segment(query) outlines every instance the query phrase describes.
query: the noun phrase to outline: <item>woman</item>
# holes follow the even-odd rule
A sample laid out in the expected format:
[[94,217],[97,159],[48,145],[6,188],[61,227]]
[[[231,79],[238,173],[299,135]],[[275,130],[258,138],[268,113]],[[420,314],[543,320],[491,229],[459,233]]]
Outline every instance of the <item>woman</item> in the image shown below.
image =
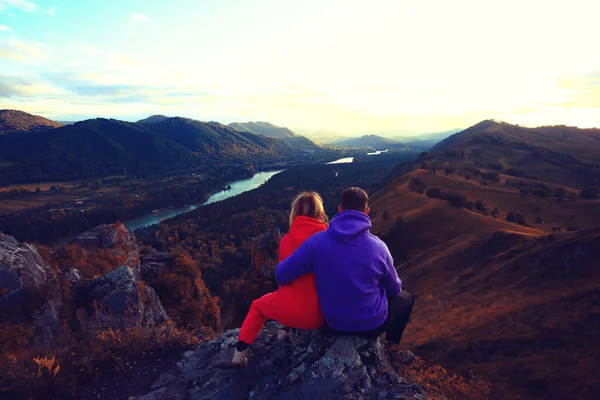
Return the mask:
[[[232,362],[236,366],[242,367],[247,365],[247,350],[259,333],[267,319],[272,319],[292,328],[305,329],[315,329],[324,325],[325,321],[320,311],[315,282],[314,274],[306,274],[288,285],[282,286],[274,292],[265,295],[253,302],[240,330],[238,341]],[[326,230],[328,225],[328,220],[324,211],[322,198],[315,192],[302,192],[293,201],[290,216],[290,232],[282,238],[279,251],[279,261],[283,260],[293,253],[307,238],[318,232]]]

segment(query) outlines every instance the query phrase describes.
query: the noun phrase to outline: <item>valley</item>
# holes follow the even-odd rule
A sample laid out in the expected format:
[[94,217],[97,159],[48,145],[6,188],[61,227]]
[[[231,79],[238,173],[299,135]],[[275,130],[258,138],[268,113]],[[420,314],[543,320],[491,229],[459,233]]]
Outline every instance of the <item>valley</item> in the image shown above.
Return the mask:
[[[575,128],[524,128],[485,120],[440,142],[429,153],[403,148],[348,147],[282,148],[277,161],[264,153],[236,162],[224,151],[220,163],[202,164],[198,155],[197,166],[175,173],[114,174],[106,178],[12,184],[2,189],[0,229],[21,241],[60,243],[52,249],[37,245],[53,279],[32,289],[31,300],[18,309],[4,307],[5,327],[16,333],[4,337],[5,348],[25,336],[36,343],[39,329],[35,317],[43,304],[53,304],[66,322],[85,317],[98,326],[96,333],[83,335],[75,322],[69,334],[81,356],[107,344],[104,334],[113,321],[102,315],[107,310],[94,310],[86,291],[119,271],[117,282],[133,280],[138,291],[153,290],[136,299],[154,316],[167,316],[177,335],[165,342],[154,339],[156,331],[141,322],[134,323],[146,350],[190,348],[198,340],[240,325],[251,301],[272,288],[253,283],[249,267],[263,234],[275,228],[287,232],[290,202],[300,190],[316,190],[322,195],[327,215],[335,216],[341,191],[350,186],[360,186],[370,194],[372,231],[388,245],[406,289],[416,294],[414,313],[402,343],[429,365],[439,364],[450,372],[490,382],[489,398],[592,398],[598,383],[591,370],[599,351],[592,332],[597,332],[597,264],[599,255],[600,200],[596,186],[600,185],[594,154],[600,155],[600,146],[594,147],[595,130],[581,132]],[[108,375],[81,373],[78,362],[63,354],[64,375],[76,383]],[[113,357],[95,355],[94,365],[100,367],[112,357],[134,359],[139,353],[112,343]],[[185,136],[171,135],[187,149],[197,145],[189,140],[200,124],[182,121],[190,130]],[[244,126],[246,130],[270,129],[268,134],[288,134],[265,123]],[[481,393],[475,380],[467,380],[457,393]],[[162,116],[142,124],[183,123]],[[568,363],[569,382],[562,382],[560,363]],[[25,371],[27,366],[0,359],[0,364]],[[31,334],[18,330],[32,320]],[[22,316],[21,310],[39,310]],[[78,174],[65,171],[60,178]],[[261,255],[261,262],[268,262],[268,255]],[[132,276],[122,269],[130,265]]]

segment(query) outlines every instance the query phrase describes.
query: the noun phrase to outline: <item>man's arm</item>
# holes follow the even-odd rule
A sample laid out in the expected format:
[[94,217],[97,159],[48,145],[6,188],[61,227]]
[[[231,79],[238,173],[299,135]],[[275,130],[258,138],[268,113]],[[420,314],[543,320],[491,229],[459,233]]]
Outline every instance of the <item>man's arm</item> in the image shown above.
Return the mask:
[[301,246],[296,249],[291,255],[277,265],[275,272],[275,276],[278,283],[282,285],[290,283],[301,276],[305,274],[313,272],[313,257],[312,250],[308,242],[304,242]]
[[382,277],[381,282],[383,286],[386,291],[386,296],[395,296],[399,295],[402,290],[402,282],[398,275],[393,263],[393,259],[386,245],[385,265],[386,263],[384,273]]

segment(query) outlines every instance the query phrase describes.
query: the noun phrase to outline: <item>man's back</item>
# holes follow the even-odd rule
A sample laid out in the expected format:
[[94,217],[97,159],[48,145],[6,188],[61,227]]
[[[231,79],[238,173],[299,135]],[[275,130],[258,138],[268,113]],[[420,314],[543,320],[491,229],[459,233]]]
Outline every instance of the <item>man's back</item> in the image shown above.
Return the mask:
[[278,281],[285,283],[295,279],[303,273],[312,272],[316,275],[316,283],[322,312],[329,326],[336,330],[349,331],[363,331],[373,329],[383,324],[387,316],[387,302],[386,295],[395,296],[401,291],[401,283],[393,266],[393,262],[387,246],[380,240],[369,232],[371,225],[370,218],[364,213],[356,211],[344,211],[333,218],[327,231],[318,233],[311,237],[289,258],[278,266],[276,272]]

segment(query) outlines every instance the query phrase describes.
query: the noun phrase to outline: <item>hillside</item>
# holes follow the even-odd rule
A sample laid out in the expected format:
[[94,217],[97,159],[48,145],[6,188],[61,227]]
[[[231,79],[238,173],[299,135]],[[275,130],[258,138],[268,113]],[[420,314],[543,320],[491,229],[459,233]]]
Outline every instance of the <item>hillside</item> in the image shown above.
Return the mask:
[[217,123],[208,123],[180,118],[170,118],[151,124],[141,124],[105,119],[89,120],[43,132],[33,132],[27,135],[26,141],[21,135],[0,135],[0,186],[15,183],[82,179],[112,175],[134,175],[161,174],[178,171],[217,162],[237,162],[276,161],[293,154],[295,148],[279,140],[237,131]]
[[236,122],[228,124],[228,127],[243,132],[247,132],[268,137],[280,139],[288,144],[301,147],[316,147],[315,143],[303,136],[297,134],[287,128],[274,125],[268,122],[262,122],[254,122],[240,123]]
[[600,129],[580,129],[575,127],[559,126],[528,128],[490,120],[481,122],[438,143],[431,151],[435,154],[425,160],[431,161],[448,162],[455,167],[469,165],[491,169],[518,177],[534,174],[539,180],[581,188],[600,183]]
[[451,371],[466,374],[472,371],[476,378],[489,381],[493,388],[490,398],[595,399],[599,380],[591,372],[600,353],[597,341],[600,289],[596,266],[600,259],[600,199],[581,198],[582,188],[598,183],[599,131],[558,126],[530,129],[492,121],[484,121],[446,139],[412,163],[398,164],[387,178],[386,183],[371,199],[373,231],[388,244],[406,288],[417,296],[413,319],[406,332],[406,345],[429,362],[442,364]]
[[338,146],[355,147],[366,147],[373,148],[377,150],[381,150],[397,148],[405,148],[406,146],[401,143],[375,135],[366,135],[356,138],[343,139],[330,143],[330,145]]
[[164,115],[153,115],[148,117],[137,121],[137,123],[141,124],[148,123],[153,123],[160,122],[169,118],[170,117],[168,117]]
[[397,268],[406,285],[417,297],[413,318],[406,332],[405,343],[430,362],[442,364],[452,370],[465,373],[472,370],[477,377],[490,381],[493,386],[492,398],[533,399],[596,399],[600,380],[595,372],[600,353],[600,346],[597,340],[600,312],[600,271],[597,267],[600,262],[600,229],[537,237],[516,233],[483,231],[465,235],[437,246]]
[[[482,195],[486,188],[481,186],[479,191],[478,186],[470,182],[465,182],[465,187],[460,188],[462,182],[445,176],[433,174],[423,170],[418,170],[397,179],[375,194],[370,200],[373,224],[373,233],[379,236],[390,246],[394,259],[397,263],[405,261],[420,254],[424,251],[453,239],[462,235],[488,229],[507,230],[536,236],[545,233],[539,226],[530,227],[508,222],[504,218],[508,211],[505,207],[500,209],[500,218],[493,218],[490,214],[488,199],[493,197],[493,193]],[[488,210],[486,215],[465,204],[470,210],[462,206],[456,206],[447,201],[430,197],[415,190],[420,190],[414,182],[421,182],[421,190],[434,187],[449,188],[472,202],[483,199]]]
[[62,126],[62,124],[45,118],[40,116],[30,114],[17,110],[0,110],[0,135],[22,132],[37,132],[55,128]]

